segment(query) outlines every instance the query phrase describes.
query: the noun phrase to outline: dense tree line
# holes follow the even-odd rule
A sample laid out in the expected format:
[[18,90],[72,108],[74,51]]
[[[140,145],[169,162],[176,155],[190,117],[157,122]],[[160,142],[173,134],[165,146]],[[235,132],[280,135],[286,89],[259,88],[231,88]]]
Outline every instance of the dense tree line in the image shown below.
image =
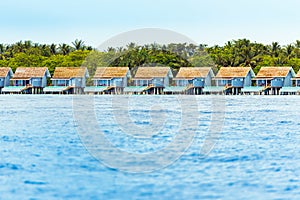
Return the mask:
[[14,70],[18,67],[23,66],[27,67],[34,66],[47,66],[52,74],[56,66],[85,66],[89,68],[91,75],[97,66],[127,66],[132,69],[137,66],[170,66],[174,71],[181,67],[204,66],[212,66],[215,70],[222,66],[251,66],[256,73],[261,66],[291,66],[298,72],[300,64],[300,41],[298,40],[292,44],[282,46],[277,42],[267,45],[259,43],[253,42],[247,39],[240,39],[227,42],[224,46],[217,45],[209,47],[203,44],[198,45],[190,44],[170,44],[166,45],[154,44],[145,45],[141,46],[131,43],[124,47],[115,48],[111,47],[102,52],[97,50],[90,46],[86,46],[83,40],[76,40],[70,45],[64,43],[60,44],[40,44],[29,41],[19,42],[10,45],[0,44],[0,66],[9,66]]
[[50,44],[52,45],[34,43],[31,41],[20,41],[14,44],[8,45],[0,44],[0,66],[6,66],[10,67],[14,70],[18,67],[40,67],[45,66],[49,68],[50,72],[53,72],[56,66],[81,66],[82,62],[86,57],[93,49],[91,46],[86,46],[82,40],[76,40],[70,45],[64,43],[59,45],[55,44]]
[[215,46],[207,48],[206,50],[210,55],[218,66],[249,66],[253,68],[256,73],[261,66],[291,66],[297,71],[299,70],[300,62],[300,42],[298,39],[295,43],[284,46],[282,46],[277,42],[273,42],[269,45],[265,45],[260,43],[252,42],[246,39],[242,39],[238,40],[234,40],[227,43],[223,46]]

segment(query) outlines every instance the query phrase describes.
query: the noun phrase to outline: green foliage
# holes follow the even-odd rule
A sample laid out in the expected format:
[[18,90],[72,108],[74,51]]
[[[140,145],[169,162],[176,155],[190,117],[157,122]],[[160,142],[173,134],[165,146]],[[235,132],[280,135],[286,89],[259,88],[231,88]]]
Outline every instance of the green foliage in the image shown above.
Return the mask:
[[0,60],[0,67],[7,67],[8,65],[8,61],[6,60]]
[[11,58],[8,62],[8,66],[12,68],[13,70],[13,71],[18,67],[22,66],[23,67],[40,67],[42,62],[46,59],[44,56],[40,55],[29,54],[29,55],[25,53],[21,52],[22,53],[16,53],[13,58]]
[[261,68],[263,66],[256,66],[253,70],[255,74],[257,74]]
[[287,64],[288,66],[292,66],[295,72],[298,72],[300,67],[300,58],[293,58],[289,60],[288,60]]
[[180,44],[174,44],[162,45],[154,43],[141,46],[131,43],[124,47],[117,47],[119,48],[109,47],[107,51],[101,52],[96,50],[89,46],[86,46],[84,41],[77,39],[70,45],[64,43],[60,44],[50,44],[52,45],[34,43],[30,41],[20,41],[10,45],[0,44],[0,66],[10,66],[14,71],[17,67],[24,66],[44,66],[48,67],[51,75],[56,67],[60,66],[65,67],[76,66],[74,67],[87,66],[92,77],[97,67],[114,66],[124,66],[134,69],[138,66],[169,66],[176,71],[181,67],[197,67],[206,66],[213,67],[214,71],[222,66],[251,66],[256,73],[262,66],[291,66],[298,72],[300,65],[300,39],[293,44],[282,46],[277,42],[267,45],[250,41],[246,39],[242,39],[230,41],[222,46],[217,45],[210,47],[204,44],[197,45],[184,43]]
[[55,67],[62,66],[63,66],[63,64],[65,60],[65,56],[61,55],[53,55],[42,62],[42,66],[48,67],[50,74],[53,74],[55,69]]
[[174,52],[162,49],[161,47],[156,46],[150,47],[144,46],[142,47],[137,47],[129,49],[122,50],[122,51],[115,54],[116,55],[112,61],[109,65],[110,66],[127,66],[131,69],[138,66],[168,66],[176,70],[180,68],[181,67],[189,67],[193,65],[186,59],[182,57]]
[[73,52],[72,52],[68,54],[68,55],[63,58],[65,58],[63,64],[62,62],[62,66],[68,66],[77,67],[81,66],[83,62],[90,52],[86,50],[78,50]]
[[215,63],[210,55],[204,51],[200,51],[198,52],[194,55],[189,58],[189,60],[192,65],[192,66],[199,67],[215,67]]

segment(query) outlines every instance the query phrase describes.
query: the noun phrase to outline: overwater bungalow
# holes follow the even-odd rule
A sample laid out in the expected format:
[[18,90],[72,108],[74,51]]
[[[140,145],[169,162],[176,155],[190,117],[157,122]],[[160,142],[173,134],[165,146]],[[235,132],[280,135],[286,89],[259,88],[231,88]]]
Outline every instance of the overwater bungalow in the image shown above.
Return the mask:
[[292,86],[285,86],[280,89],[280,94],[286,95],[295,94],[293,95],[298,94],[300,94],[300,69],[297,74],[296,74],[294,78],[290,79],[292,80]]
[[259,86],[264,87],[264,94],[271,94],[276,95],[280,94],[280,89],[287,87],[291,87],[292,85],[292,79],[296,76],[294,71],[292,67],[262,67],[259,71],[255,78],[256,82],[256,85]]
[[[251,67],[221,67],[219,71],[214,79],[216,84],[216,88],[212,87],[210,91],[222,92],[226,94],[240,94],[242,89],[243,88],[248,87],[252,85],[252,78],[256,77]],[[218,90],[215,89],[217,88]]]
[[168,67],[139,67],[133,79],[133,85],[135,86],[125,87],[123,92],[128,93],[133,93],[138,94],[142,93],[153,94],[162,94],[164,88],[169,86],[170,82],[170,78],[174,78],[171,69]]
[[128,79],[132,76],[128,67],[98,67],[96,71],[94,76],[93,79],[94,86],[92,87],[87,87],[84,89],[85,93],[95,93],[118,94],[122,94],[124,90],[124,88],[128,86]]
[[212,78],[214,77],[214,73],[211,67],[183,67],[178,70],[179,71],[176,76],[173,80],[175,81],[175,86],[164,88],[164,92],[174,94],[174,93],[195,94],[202,94],[203,91],[202,91],[204,87],[211,86]]
[[56,67],[52,78],[52,85],[48,87],[47,86],[44,90],[45,93],[58,93],[63,94],[61,93],[72,94],[82,94],[86,85],[86,80],[89,76],[89,74],[87,68],[83,67]]
[[51,77],[47,67],[20,67],[18,68],[17,68],[13,76],[13,78],[11,78],[12,84],[11,86],[3,88],[2,93],[18,93],[35,94],[39,94],[43,93],[43,88],[46,87],[47,83],[47,79]]
[[297,74],[296,74],[294,78],[292,78],[292,81],[295,81],[294,85],[296,86],[294,87],[300,87],[300,69]]
[[0,93],[2,92],[2,88],[10,86],[10,79],[12,78],[13,74],[12,69],[9,67],[0,67]]

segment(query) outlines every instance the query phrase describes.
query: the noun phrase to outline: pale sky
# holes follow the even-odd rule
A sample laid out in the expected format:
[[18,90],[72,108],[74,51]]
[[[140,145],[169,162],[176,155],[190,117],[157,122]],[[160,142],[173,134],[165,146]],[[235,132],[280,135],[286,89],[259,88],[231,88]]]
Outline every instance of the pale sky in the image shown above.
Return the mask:
[[266,44],[277,41],[282,45],[295,42],[295,40],[300,39],[300,0],[253,0],[249,1],[237,0],[159,0],[87,0],[83,1],[65,0],[10,0],[8,1],[1,1],[0,43],[13,43],[22,40],[30,40],[41,43],[70,43],[76,39],[80,39],[84,40],[86,44],[96,47],[112,37],[121,33],[137,29],[148,28],[155,28],[166,29],[177,32],[186,36],[199,43],[211,45],[217,44],[222,45],[229,40],[245,38]]

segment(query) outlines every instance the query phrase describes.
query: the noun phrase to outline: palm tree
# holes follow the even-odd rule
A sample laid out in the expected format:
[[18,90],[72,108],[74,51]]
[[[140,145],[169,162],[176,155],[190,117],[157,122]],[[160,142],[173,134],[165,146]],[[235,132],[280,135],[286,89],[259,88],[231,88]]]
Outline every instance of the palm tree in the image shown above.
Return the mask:
[[56,55],[57,53],[57,48],[56,43],[55,45],[54,43],[50,45],[50,51],[52,55]]
[[295,47],[300,49],[300,40],[296,40]]
[[4,44],[0,44],[0,60],[2,60],[6,57],[4,57],[5,50],[6,48]]
[[16,53],[23,52],[24,50],[24,46],[22,41],[18,41],[20,42],[16,42],[13,46],[12,44],[13,52]]
[[71,47],[68,45],[64,43],[62,44],[60,44],[58,48],[63,55],[66,55],[70,53],[71,51]]
[[291,45],[287,45],[285,49],[285,54],[288,60],[290,60],[292,56],[294,50],[294,46],[290,44]]
[[294,45],[294,53],[296,58],[300,58],[300,40],[296,40],[295,44]]
[[24,41],[24,46],[26,49],[30,49],[32,46],[32,41],[28,40],[26,41]]
[[0,54],[4,53],[5,51],[5,45],[4,44],[0,44]]
[[200,51],[204,51],[207,47],[209,45],[205,44],[200,44],[198,47],[198,48]]
[[107,52],[116,52],[116,49],[113,47],[108,47]]
[[272,42],[271,49],[271,55],[277,57],[279,56],[279,52],[281,49],[281,48],[278,42]]
[[135,48],[136,47],[138,46],[134,43],[133,42],[129,43],[127,46],[126,44],[127,50],[131,50]]
[[34,43],[33,47],[34,45],[34,48],[38,48],[40,46],[39,43]]
[[245,66],[249,66],[253,68],[256,67],[258,61],[259,62],[261,59],[261,55],[263,55],[264,51],[263,45],[262,44],[254,43],[250,42],[250,40],[244,39],[240,41],[242,45],[242,46],[239,53],[240,62],[239,65]]
[[91,46],[87,46],[86,49],[86,50],[91,51],[95,49]]
[[84,45],[84,41],[76,39],[73,43],[72,41],[73,47],[74,45],[75,50],[83,50],[87,47]]
[[51,55],[51,51],[49,46],[45,44],[41,45],[40,44],[39,48],[43,56],[45,56],[49,57]]
[[122,47],[117,47],[117,52],[121,53],[122,52],[126,50]]

